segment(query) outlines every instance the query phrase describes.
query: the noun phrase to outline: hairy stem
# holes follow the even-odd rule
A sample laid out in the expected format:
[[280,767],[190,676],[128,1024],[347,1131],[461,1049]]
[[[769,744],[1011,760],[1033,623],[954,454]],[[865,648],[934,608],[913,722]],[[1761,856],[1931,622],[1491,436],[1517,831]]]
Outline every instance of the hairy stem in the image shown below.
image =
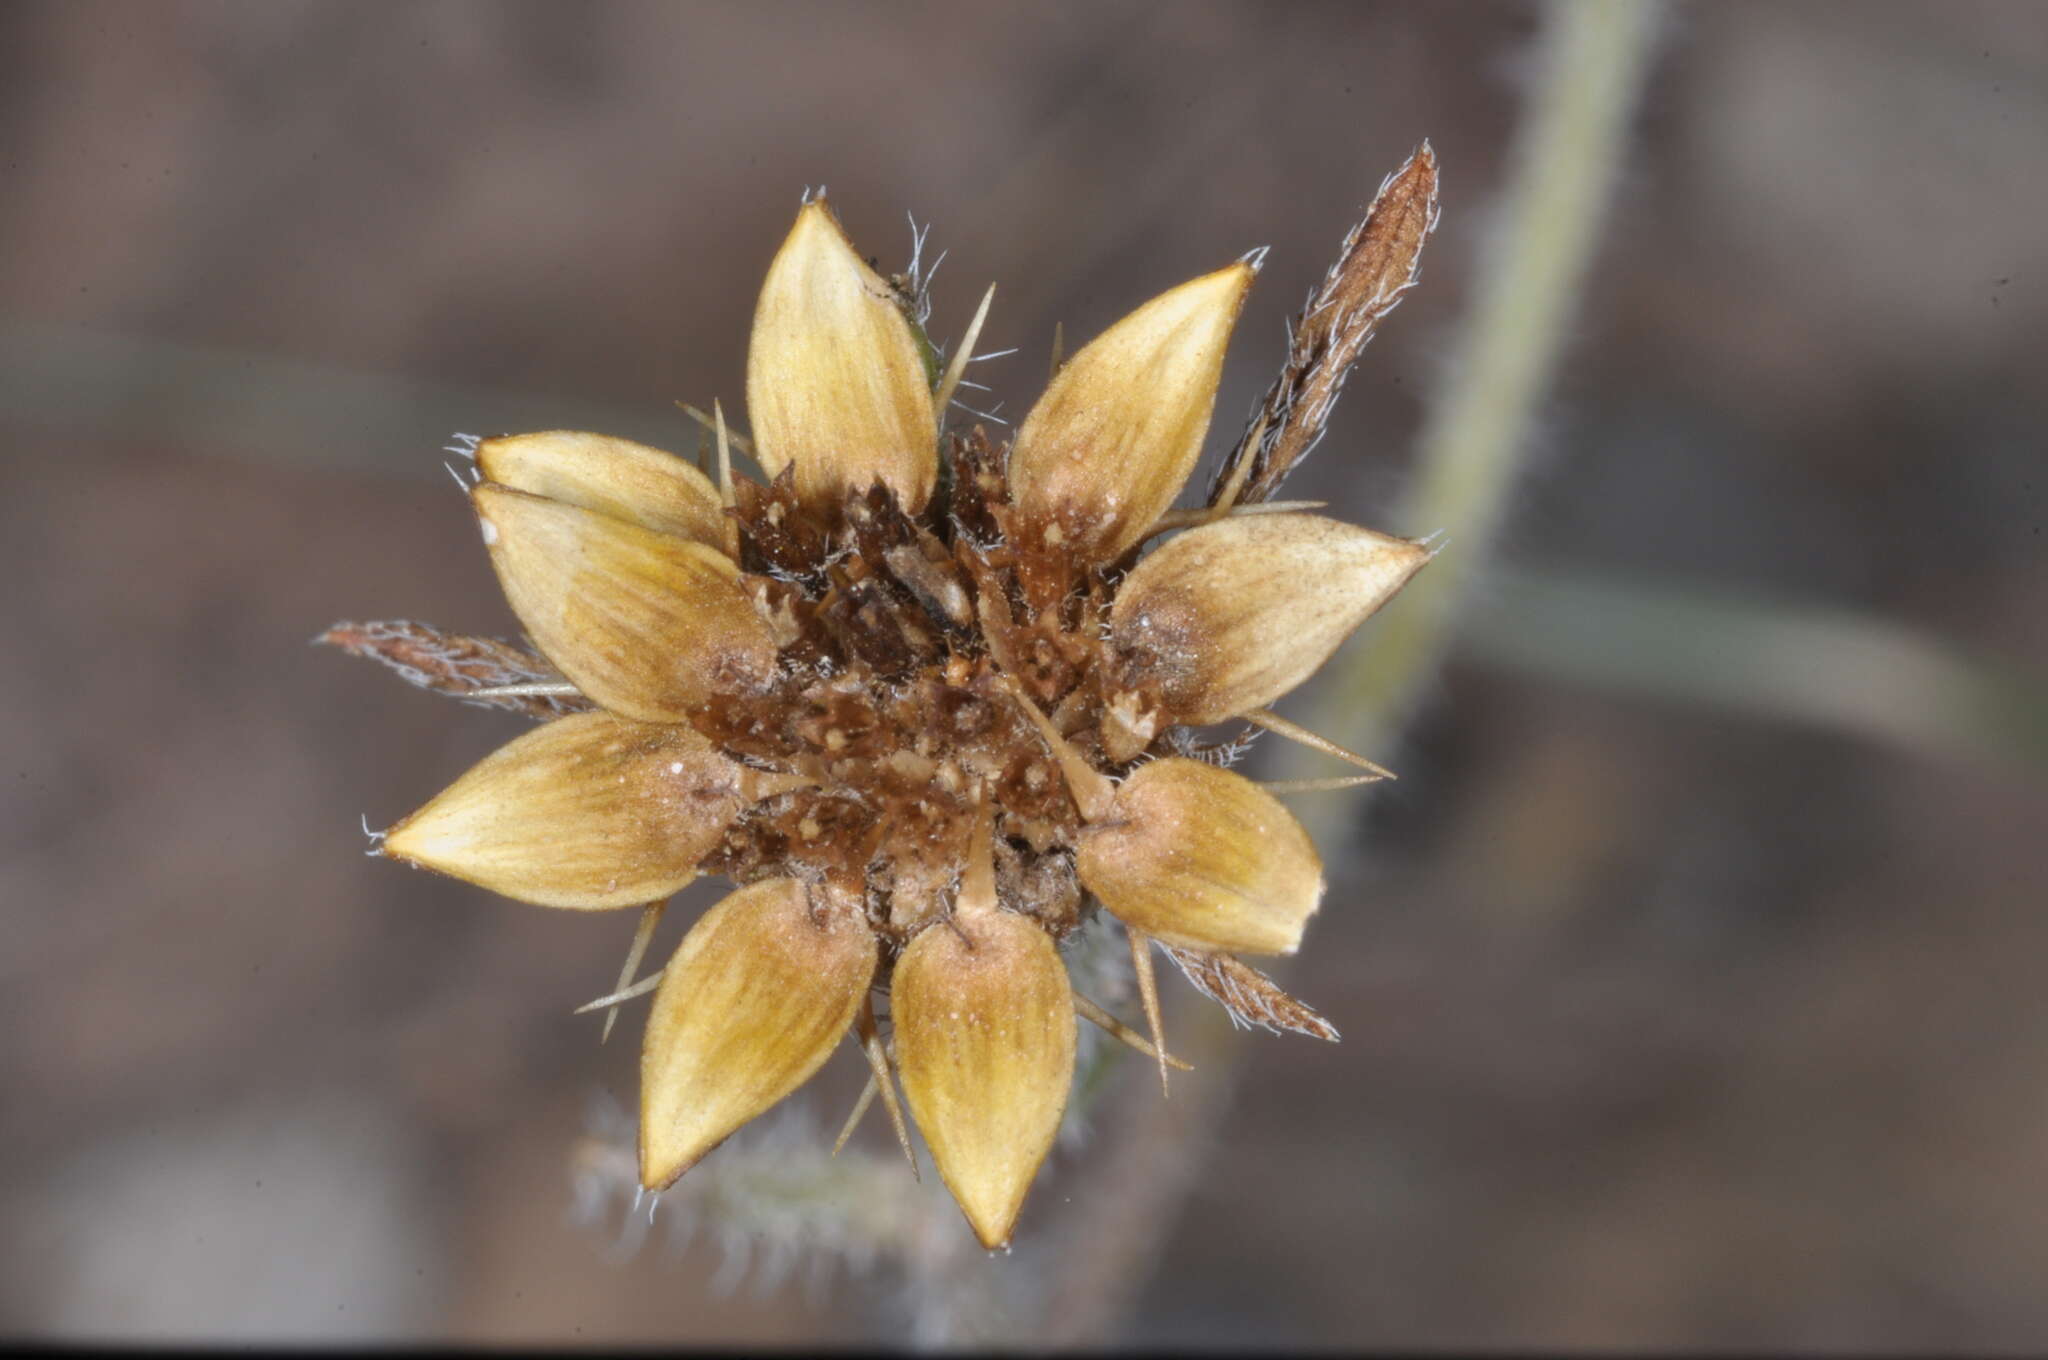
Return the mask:
[[[1542,67],[1512,159],[1511,175],[1480,260],[1475,298],[1420,439],[1416,474],[1393,525],[1399,533],[1448,533],[1450,542],[1374,625],[1369,637],[1322,673],[1308,726],[1367,752],[1381,748],[1406,717],[1418,687],[1434,669],[1483,570],[1528,451],[1530,419],[1558,362],[1577,293],[1597,242],[1602,213],[1621,162],[1636,96],[1648,62],[1660,7],[1635,0],[1560,0],[1548,11]],[[1330,798],[1301,810],[1319,840],[1349,821],[1350,798]]]
[[[1591,254],[1647,59],[1659,9],[1633,0],[1560,0],[1547,13],[1543,70],[1534,89],[1473,308],[1421,444],[1417,479],[1398,526],[1405,531],[1449,529],[1455,545],[1409,584],[1378,636],[1311,688],[1322,698],[1307,726],[1370,750],[1372,734],[1390,731],[1439,657],[1501,518],[1526,449],[1527,420],[1557,360],[1575,292]],[[1112,1329],[1157,1259],[1158,1247],[1229,1100],[1232,1057],[1243,1051],[1220,1014],[1205,1006],[1179,1026],[1185,1054],[1208,1079],[1177,1085],[1172,1101],[1133,1104],[1114,1144],[1130,1152],[1071,1173],[1071,1205],[1049,1288],[1051,1331],[1037,1342],[1101,1342]],[[1334,860],[1344,853],[1341,839],[1325,836],[1347,823],[1354,793],[1328,795],[1299,809]]]

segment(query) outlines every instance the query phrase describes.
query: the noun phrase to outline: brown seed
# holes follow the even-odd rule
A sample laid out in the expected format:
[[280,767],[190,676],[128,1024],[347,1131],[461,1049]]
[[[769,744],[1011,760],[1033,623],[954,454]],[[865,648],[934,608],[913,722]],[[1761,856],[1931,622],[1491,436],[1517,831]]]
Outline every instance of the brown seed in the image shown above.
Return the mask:
[[1232,517],[1176,535],[1145,558],[1126,578],[1111,611],[1110,638],[1119,693],[1109,711],[1134,727],[1142,721],[1138,691],[1161,695],[1167,722],[1211,724],[1269,704],[1312,674],[1347,637],[1429,560],[1429,550],[1415,543],[1308,513]]
[[1301,824],[1271,795],[1243,777],[1197,761],[1170,757],[1143,765],[1118,787],[1106,815],[1083,835],[1076,860],[1081,880],[1115,916],[1168,944],[1197,949],[1266,954],[1293,953],[1306,922],[1319,905],[1323,889],[1320,859]]
[[689,933],[667,968],[650,1013],[642,1061],[640,1156],[642,1184],[651,1189],[665,1188],[732,1132],[789,1094],[821,1066],[850,1027],[873,978],[877,952],[874,938],[857,912],[830,908],[814,915],[804,886],[791,879],[767,879],[738,890],[713,907]]
[[1023,916],[993,908],[929,927],[913,941],[896,963],[891,994],[896,1040],[906,1096],[943,1179],[984,1246],[994,1249],[1007,1243],[1030,1183],[1053,1143],[1072,1081],[1075,1023],[1070,984],[1057,950],[1044,930]]
[[694,708],[716,695],[756,688],[774,672],[776,651],[771,630],[737,583],[737,569],[721,551],[581,508],[487,483],[473,493],[491,557],[512,607],[544,654],[577,686],[607,710],[649,722],[684,722]]
[[393,828],[382,842],[383,854],[470,881],[516,899],[557,907],[604,908],[635,906],[668,896],[695,877],[697,862],[715,846],[742,805],[741,770],[689,727],[637,723],[602,712],[562,718],[528,733],[485,758],[433,800]]
[[757,458],[772,477],[793,462],[798,496],[805,506],[836,517],[849,492],[865,491],[877,479],[891,488],[910,511],[923,509],[937,477],[936,423],[929,380],[914,337],[886,284],[856,253],[821,196],[805,205],[769,270],[757,304],[747,367],[747,396]]
[[1009,481],[1019,512],[1047,547],[1070,546],[1083,561],[1110,561],[1138,542],[1179,493],[1200,454],[1221,372],[1225,348],[1254,274],[1250,265],[1239,263],[1171,289],[1131,312],[1067,361],[1027,417],[1010,456]]

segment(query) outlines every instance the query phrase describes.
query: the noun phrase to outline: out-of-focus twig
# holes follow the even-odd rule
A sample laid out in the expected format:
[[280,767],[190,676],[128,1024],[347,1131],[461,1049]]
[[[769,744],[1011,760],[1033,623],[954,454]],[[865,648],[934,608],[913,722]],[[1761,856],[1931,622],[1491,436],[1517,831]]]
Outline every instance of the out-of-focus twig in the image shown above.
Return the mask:
[[1473,604],[1472,622],[1460,646],[1477,660],[1601,689],[1712,705],[1844,731],[1921,753],[2035,772],[2048,768],[2048,677],[1959,651],[1935,638],[1884,620],[1711,590],[1566,572],[1501,571]]

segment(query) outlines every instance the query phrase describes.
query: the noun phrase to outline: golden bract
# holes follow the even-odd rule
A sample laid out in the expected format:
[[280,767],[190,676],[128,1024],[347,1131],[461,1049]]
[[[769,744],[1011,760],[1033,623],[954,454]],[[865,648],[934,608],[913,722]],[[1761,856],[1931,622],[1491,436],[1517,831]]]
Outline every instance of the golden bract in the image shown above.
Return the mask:
[[[1144,554],[1194,468],[1206,435],[1226,344],[1255,271],[1242,261],[1155,297],[1070,358],[1007,448],[944,432],[923,345],[896,292],[859,258],[821,197],[806,204],[769,270],[755,318],[747,378],[754,455],[771,480],[706,475],[669,454],[605,436],[557,431],[483,441],[473,499],[494,569],[540,657],[411,625],[373,625],[383,658],[417,673],[457,656],[471,696],[575,709],[500,749],[387,834],[381,852],[533,903],[583,909],[656,904],[697,875],[720,874],[741,885],[696,923],[661,976],[643,1048],[640,1156],[644,1184],[663,1188],[739,1127],[803,1083],[853,1030],[893,1114],[897,1074],[943,1178],[985,1245],[1007,1242],[1031,1180],[1053,1143],[1073,1073],[1076,1012],[1115,1024],[1069,984],[1058,946],[1105,908],[1131,931],[1151,1014],[1150,937],[1210,990],[1258,985],[1228,953],[1291,953],[1324,891],[1320,862],[1299,823],[1268,791],[1191,753],[1184,727],[1242,717],[1286,728],[1263,709],[1303,679],[1428,558],[1421,546],[1317,517],[1228,504]],[[891,997],[886,1039],[872,1007],[875,993]]]

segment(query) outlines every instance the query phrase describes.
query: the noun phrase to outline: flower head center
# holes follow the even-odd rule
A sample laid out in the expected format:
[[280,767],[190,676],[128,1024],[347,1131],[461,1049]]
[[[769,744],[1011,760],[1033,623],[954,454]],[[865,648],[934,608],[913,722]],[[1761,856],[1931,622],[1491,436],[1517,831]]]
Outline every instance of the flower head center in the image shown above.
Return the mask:
[[693,715],[693,724],[723,750],[762,767],[802,775],[811,783],[757,804],[733,826],[705,868],[743,881],[790,873],[861,894],[872,926],[899,947],[946,910],[964,873],[980,808],[990,807],[997,899],[1063,937],[1080,922],[1082,898],[1072,854],[1084,821],[1046,739],[1020,705],[1013,683],[1052,716],[1061,734],[1097,768],[1115,768],[1103,746],[1102,636],[1111,596],[1101,574],[1079,565],[1056,543],[1025,546],[1013,532],[1001,450],[976,433],[955,448],[956,479],[924,513],[911,517],[882,484],[850,496],[827,517],[800,502],[788,474],[769,484],[740,481],[737,492],[744,580],[776,627],[780,661],[775,679],[759,694],[720,697]]

